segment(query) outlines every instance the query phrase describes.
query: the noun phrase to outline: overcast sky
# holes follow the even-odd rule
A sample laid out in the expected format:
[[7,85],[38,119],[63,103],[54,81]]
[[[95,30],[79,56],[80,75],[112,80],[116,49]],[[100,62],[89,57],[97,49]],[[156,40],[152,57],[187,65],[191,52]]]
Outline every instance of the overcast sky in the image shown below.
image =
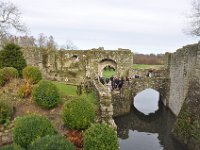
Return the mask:
[[163,53],[167,51],[172,52],[184,45],[195,43],[199,40],[186,34],[182,31],[187,27],[187,20],[186,16],[191,12],[191,0],[10,0],[17,5],[22,13],[22,18],[30,30],[30,34],[37,37],[39,33],[43,33],[48,36],[52,34],[59,46],[65,44],[65,41],[70,40],[80,49],[88,49],[102,47],[106,49],[128,48],[134,52],[145,53]]

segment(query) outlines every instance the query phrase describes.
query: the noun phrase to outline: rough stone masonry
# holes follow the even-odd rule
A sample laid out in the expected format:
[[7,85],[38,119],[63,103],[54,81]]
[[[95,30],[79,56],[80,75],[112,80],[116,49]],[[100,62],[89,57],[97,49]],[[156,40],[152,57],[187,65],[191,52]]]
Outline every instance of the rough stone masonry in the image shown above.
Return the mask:
[[97,49],[85,50],[57,50],[38,48],[23,48],[22,50],[25,57],[28,65],[36,66],[40,68],[43,72],[43,76],[47,79],[62,81],[75,84],[82,82],[87,78],[93,79],[98,76],[102,76],[102,72],[105,66],[109,66],[113,67],[116,71],[118,76],[125,76],[129,74],[129,70],[133,63],[133,53],[129,50],[125,49],[111,50],[105,50],[101,48]]

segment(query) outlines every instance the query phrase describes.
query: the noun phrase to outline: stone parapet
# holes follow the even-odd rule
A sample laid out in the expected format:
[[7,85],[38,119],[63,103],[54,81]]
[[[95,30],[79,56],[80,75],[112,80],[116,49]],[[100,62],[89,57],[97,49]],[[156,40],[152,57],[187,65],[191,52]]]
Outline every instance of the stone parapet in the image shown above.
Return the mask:
[[102,123],[108,124],[110,126],[116,129],[117,128],[115,123],[112,117],[113,117],[113,107],[111,94],[105,86],[101,84],[98,80],[95,80],[93,81],[96,94],[100,104],[100,108],[101,122]]

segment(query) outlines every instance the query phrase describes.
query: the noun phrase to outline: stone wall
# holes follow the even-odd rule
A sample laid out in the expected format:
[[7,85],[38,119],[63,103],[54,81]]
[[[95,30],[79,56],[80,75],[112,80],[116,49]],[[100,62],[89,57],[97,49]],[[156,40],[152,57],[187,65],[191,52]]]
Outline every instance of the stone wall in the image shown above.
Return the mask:
[[179,49],[174,53],[171,54],[167,53],[166,65],[167,68],[165,69],[169,70],[170,85],[169,98],[169,107],[176,116],[179,114],[180,110],[185,99],[188,91],[188,84],[189,82],[192,78],[192,76],[197,65],[197,58],[199,57],[197,54],[198,50],[199,52],[198,45],[199,44],[192,44],[194,45],[189,45],[182,47],[184,48]]
[[74,83],[76,84],[82,82],[87,78],[91,78],[94,79],[97,75],[101,76],[103,67],[107,65],[110,65],[116,69],[118,76],[124,76],[129,74],[129,69],[132,65],[133,59],[131,50],[104,50],[100,49],[84,50],[54,50],[38,48],[23,48],[22,50],[25,57],[28,65],[37,66],[42,70],[44,78],[53,80],[64,81],[70,83]]
[[147,77],[147,75],[148,73],[150,77],[166,77],[167,70],[163,69],[133,69],[132,71],[131,69],[131,74],[130,75],[133,79],[135,76],[135,75],[139,76],[140,78],[143,77],[141,78]]
[[177,117],[177,121],[173,132],[176,138],[183,143],[186,144],[189,149],[194,150],[200,150],[200,43],[197,44],[189,45],[177,50],[175,53],[171,54],[167,53],[166,67],[169,69],[169,77],[171,78],[170,87],[169,107]]
[[15,121],[13,121],[8,125],[10,126],[5,127],[2,125],[0,125],[0,147],[4,145],[7,145],[12,143],[13,142],[13,138],[12,131],[14,126],[13,122]]
[[110,93],[107,88],[98,81],[99,80],[94,80],[94,86],[97,98],[99,100],[100,110],[100,116],[101,118],[100,123],[104,123],[107,124],[112,127],[116,129],[116,125],[112,117],[113,117],[113,109],[112,98]]
[[113,115],[114,117],[119,116],[126,114],[130,112],[131,103],[132,97],[131,88],[126,82],[125,84],[121,90],[120,91],[118,90],[113,90],[111,93],[112,97],[113,109]]

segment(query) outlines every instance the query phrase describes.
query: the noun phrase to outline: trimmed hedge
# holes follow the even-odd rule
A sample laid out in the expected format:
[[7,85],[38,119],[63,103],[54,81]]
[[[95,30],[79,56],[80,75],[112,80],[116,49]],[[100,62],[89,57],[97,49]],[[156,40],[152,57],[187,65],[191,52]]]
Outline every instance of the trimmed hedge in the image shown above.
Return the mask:
[[50,81],[45,80],[41,80],[33,89],[32,94],[33,99],[38,105],[48,109],[56,106],[60,100],[60,98],[58,90],[56,86]]
[[0,86],[3,86],[5,84],[6,80],[5,75],[3,69],[0,69]]
[[17,69],[13,67],[5,67],[1,70],[3,70],[5,77],[6,81],[8,81],[12,79],[18,78],[19,74]]
[[28,150],[75,150],[75,148],[72,143],[71,143],[66,139],[63,137],[59,135],[55,135],[51,136],[46,136],[36,140],[36,141],[31,144],[28,148]]
[[12,145],[7,145],[0,148],[0,150],[24,150],[24,148],[20,147],[21,146],[14,144],[10,144]]
[[0,124],[4,124],[8,122],[9,122],[9,121],[11,117],[13,112],[13,108],[11,103],[7,95],[3,94],[4,95],[0,95]]
[[28,66],[24,68],[23,71],[23,78],[27,81],[32,84],[35,84],[39,82],[42,78],[42,74],[40,70],[36,67],[30,66]]
[[0,52],[0,68],[7,67],[13,67],[17,69],[19,73],[20,77],[22,75],[22,71],[25,66],[26,68],[26,62],[23,56],[23,52],[22,54],[20,46],[17,45],[13,43],[8,43],[10,44],[5,45],[1,51]]
[[0,148],[0,150],[24,150],[24,148],[20,147],[21,146],[14,144],[10,144],[12,145],[7,145]]
[[6,82],[11,80],[12,79],[17,78],[19,75],[17,69],[16,69],[12,67],[5,67],[2,69],[0,69],[0,86],[3,86]]
[[71,129],[84,129],[88,128],[91,124],[93,121],[94,123],[95,115],[95,109],[92,103],[85,99],[81,98],[77,98],[71,101],[67,101],[64,106],[63,111],[63,120],[66,126]]
[[14,142],[23,147],[27,147],[30,144],[37,139],[41,137],[43,137],[47,135],[52,135],[56,134],[56,130],[55,129],[51,123],[48,119],[47,117],[34,115],[26,115],[28,116],[17,118],[17,119],[14,125],[13,136],[13,138]]
[[109,127],[108,125],[102,124],[98,124],[96,125],[92,125],[89,129],[85,131],[84,136],[84,150],[115,150],[119,149],[118,146],[118,140],[117,135],[113,128]]

